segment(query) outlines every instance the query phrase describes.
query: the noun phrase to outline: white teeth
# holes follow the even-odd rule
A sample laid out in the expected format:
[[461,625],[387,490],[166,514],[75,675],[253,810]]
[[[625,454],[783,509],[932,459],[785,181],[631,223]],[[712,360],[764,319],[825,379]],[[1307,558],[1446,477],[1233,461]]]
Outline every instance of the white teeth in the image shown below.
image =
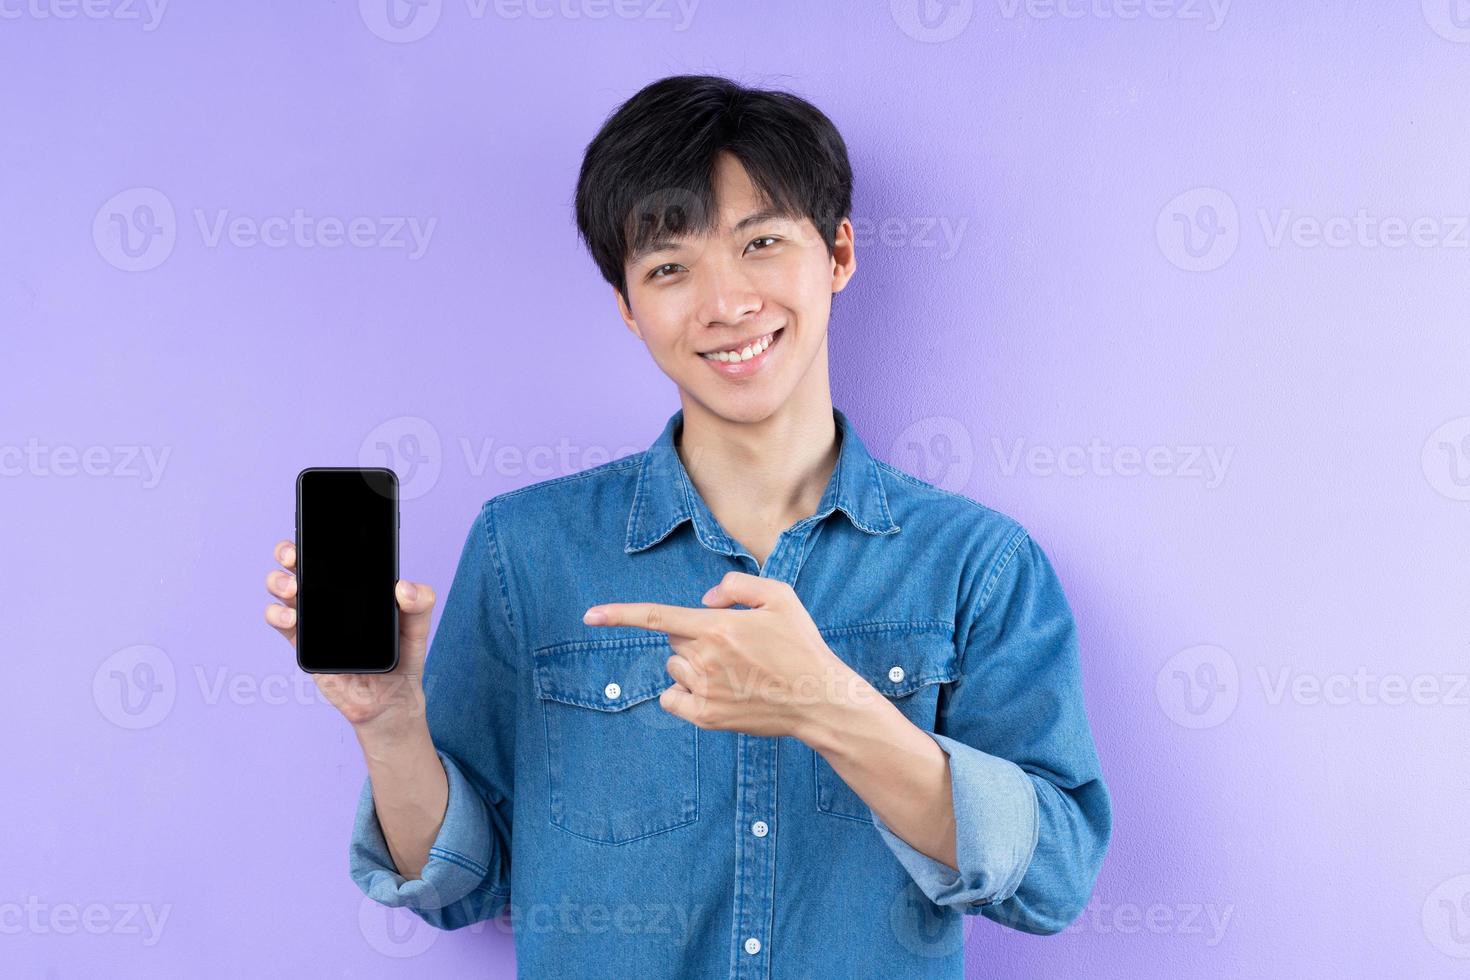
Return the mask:
[[718,352],[701,354],[703,358],[723,362],[734,362],[748,360],[761,353],[771,345],[775,333],[765,335],[739,351]]

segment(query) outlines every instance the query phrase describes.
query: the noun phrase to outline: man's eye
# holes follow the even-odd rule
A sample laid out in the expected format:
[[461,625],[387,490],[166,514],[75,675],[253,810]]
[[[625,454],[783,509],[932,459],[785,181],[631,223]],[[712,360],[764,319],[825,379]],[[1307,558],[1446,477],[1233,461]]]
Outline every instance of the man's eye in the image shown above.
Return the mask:
[[762,236],[762,237],[752,240],[751,244],[753,245],[757,242],[767,241],[773,243],[779,241],[779,238],[772,236]]
[[649,279],[666,277],[661,274],[666,270],[676,270],[682,267],[677,264],[673,263],[667,263],[655,268],[648,276]]

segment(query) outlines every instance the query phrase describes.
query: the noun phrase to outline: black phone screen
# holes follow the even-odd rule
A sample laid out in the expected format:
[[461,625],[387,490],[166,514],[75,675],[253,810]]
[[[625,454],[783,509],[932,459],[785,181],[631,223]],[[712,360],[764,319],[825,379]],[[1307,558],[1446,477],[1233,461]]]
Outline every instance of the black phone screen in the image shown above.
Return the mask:
[[398,636],[398,608],[394,592],[398,574],[398,480],[392,470],[377,468],[305,468],[297,477],[297,659],[301,669],[314,673],[390,672],[397,664]]

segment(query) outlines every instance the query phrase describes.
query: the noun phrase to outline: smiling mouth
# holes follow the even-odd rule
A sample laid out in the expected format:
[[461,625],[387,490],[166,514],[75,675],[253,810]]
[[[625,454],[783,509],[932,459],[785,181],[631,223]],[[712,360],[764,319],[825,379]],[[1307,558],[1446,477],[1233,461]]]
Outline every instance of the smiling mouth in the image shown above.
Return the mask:
[[740,363],[757,359],[776,342],[784,329],[783,327],[761,337],[741,348],[700,354],[700,358],[717,363],[731,364]]

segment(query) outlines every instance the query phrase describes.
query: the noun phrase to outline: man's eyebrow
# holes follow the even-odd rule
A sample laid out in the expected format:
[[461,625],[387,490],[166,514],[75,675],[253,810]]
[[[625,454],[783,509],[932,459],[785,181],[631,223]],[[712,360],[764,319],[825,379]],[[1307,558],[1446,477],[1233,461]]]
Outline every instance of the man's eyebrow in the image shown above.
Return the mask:
[[[789,218],[789,214],[779,208],[763,208],[744,217],[731,226],[730,233],[737,234],[747,227],[771,220]],[[660,238],[648,242],[635,250],[629,261],[635,263],[653,253],[677,250],[680,245],[678,241],[666,238]]]

